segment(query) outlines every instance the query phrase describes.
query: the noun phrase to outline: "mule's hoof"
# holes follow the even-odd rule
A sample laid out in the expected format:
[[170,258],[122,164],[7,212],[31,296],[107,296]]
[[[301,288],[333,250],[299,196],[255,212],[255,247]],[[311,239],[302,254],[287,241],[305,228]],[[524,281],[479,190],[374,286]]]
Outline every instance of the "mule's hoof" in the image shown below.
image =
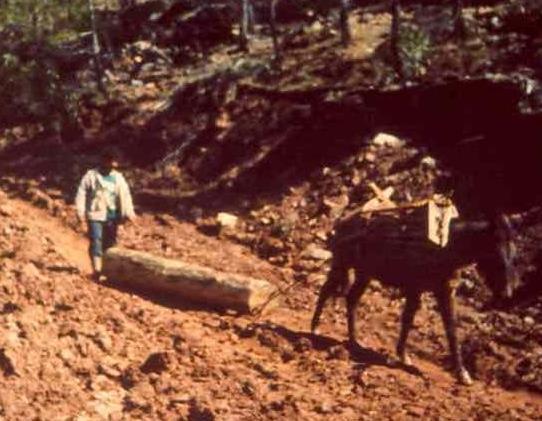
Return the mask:
[[401,363],[405,365],[410,366],[412,365],[412,360],[409,355],[405,353],[406,354],[400,355],[399,354],[399,359]]
[[358,339],[353,338],[349,338],[347,342],[347,345],[350,347],[355,348],[359,348],[360,346],[360,345],[357,340]]
[[311,334],[315,336],[319,336],[320,334],[320,329],[318,328],[311,328]]
[[469,373],[466,369],[461,369],[457,374],[458,380],[461,384],[466,386],[470,386],[474,383]]
[[90,280],[96,283],[104,283],[107,281],[107,277],[104,275],[100,273],[95,272],[95,273],[90,274],[89,277]]

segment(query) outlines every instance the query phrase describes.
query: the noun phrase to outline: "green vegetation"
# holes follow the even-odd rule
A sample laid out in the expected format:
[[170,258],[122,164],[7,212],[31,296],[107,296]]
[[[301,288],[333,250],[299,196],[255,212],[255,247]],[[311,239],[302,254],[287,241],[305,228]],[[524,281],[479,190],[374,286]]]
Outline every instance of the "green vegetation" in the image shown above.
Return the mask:
[[77,95],[66,87],[70,75],[61,72],[57,57],[62,51],[64,42],[78,39],[76,35],[91,30],[89,0],[0,0],[0,95],[4,98],[8,98],[1,112],[3,120],[20,121],[28,120],[43,124],[44,128],[57,131],[75,123]]
[[406,77],[416,77],[423,76],[426,72],[426,68],[431,50],[431,42],[429,36],[421,29],[417,25],[411,24],[404,24],[400,32],[398,45],[400,58],[402,62],[403,70]]
[[0,0],[0,28],[8,26],[16,26],[20,28],[24,40],[45,40],[53,43],[62,41],[82,31],[89,30],[90,26],[90,13],[88,0]]

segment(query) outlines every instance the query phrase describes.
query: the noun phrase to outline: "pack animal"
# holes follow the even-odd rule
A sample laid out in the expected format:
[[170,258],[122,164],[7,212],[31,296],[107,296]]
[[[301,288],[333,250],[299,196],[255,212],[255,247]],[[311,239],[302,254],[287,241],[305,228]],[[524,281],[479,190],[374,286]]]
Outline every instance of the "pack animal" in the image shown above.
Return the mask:
[[[331,269],[326,282],[321,287],[310,330],[315,334],[325,302],[333,295],[346,294],[349,341],[357,345],[356,310],[359,301],[371,279],[377,279],[383,284],[399,288],[407,299],[401,319],[401,328],[396,350],[399,358],[404,364],[411,364],[406,349],[407,338],[413,324],[414,316],[420,305],[421,294],[426,291],[432,292],[436,298],[444,325],[458,380],[467,385],[472,383],[471,377],[464,365],[456,333],[456,320],[454,307],[455,297],[454,279],[457,269],[476,262],[479,271],[484,277],[494,296],[499,298],[510,297],[518,284],[518,276],[514,266],[514,260],[516,252],[511,224],[505,216],[499,216],[495,222],[481,221],[452,221],[448,246],[444,247],[429,242],[405,237],[400,218],[373,224],[358,218],[352,218],[338,224],[330,241],[330,248],[333,254]],[[351,268],[355,273],[355,281],[348,288],[348,273]]]

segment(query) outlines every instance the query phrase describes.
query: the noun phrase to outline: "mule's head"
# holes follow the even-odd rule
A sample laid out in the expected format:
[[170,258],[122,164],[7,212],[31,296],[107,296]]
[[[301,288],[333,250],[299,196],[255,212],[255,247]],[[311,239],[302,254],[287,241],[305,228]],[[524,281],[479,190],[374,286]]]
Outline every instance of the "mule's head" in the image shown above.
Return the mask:
[[516,263],[517,251],[515,240],[514,230],[507,216],[501,215],[492,223],[487,223],[487,227],[478,232],[479,240],[477,245],[476,254],[477,265],[479,270],[483,275],[488,286],[492,291],[495,301],[499,301],[505,299],[510,299],[520,283],[520,279]]

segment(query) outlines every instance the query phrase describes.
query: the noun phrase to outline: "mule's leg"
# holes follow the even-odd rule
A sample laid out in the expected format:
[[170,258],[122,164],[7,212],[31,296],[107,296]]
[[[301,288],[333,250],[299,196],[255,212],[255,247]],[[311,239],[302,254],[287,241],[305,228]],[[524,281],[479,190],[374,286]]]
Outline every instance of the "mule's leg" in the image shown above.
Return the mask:
[[369,283],[369,278],[367,277],[358,270],[356,272],[356,279],[349,292],[347,296],[347,310],[348,330],[349,340],[351,344],[357,344],[356,323],[356,311],[359,300],[361,296],[364,292],[366,288]]
[[321,288],[311,324],[311,332],[316,335],[317,329],[322,311],[326,302],[330,296],[334,295],[348,280],[347,278],[348,274],[347,268],[343,266],[335,259],[327,279]]
[[415,314],[419,308],[420,304],[420,299],[421,293],[418,291],[407,293],[405,306],[403,310],[401,322],[401,329],[399,339],[397,345],[397,354],[400,360],[405,364],[410,365],[411,361],[406,352],[406,344],[409,333],[412,327]]
[[472,380],[470,375],[464,366],[462,359],[460,347],[457,337],[456,330],[455,301],[455,292],[450,283],[451,282],[446,282],[442,289],[436,291],[436,296],[447,337],[457,378],[463,385],[472,385]]

